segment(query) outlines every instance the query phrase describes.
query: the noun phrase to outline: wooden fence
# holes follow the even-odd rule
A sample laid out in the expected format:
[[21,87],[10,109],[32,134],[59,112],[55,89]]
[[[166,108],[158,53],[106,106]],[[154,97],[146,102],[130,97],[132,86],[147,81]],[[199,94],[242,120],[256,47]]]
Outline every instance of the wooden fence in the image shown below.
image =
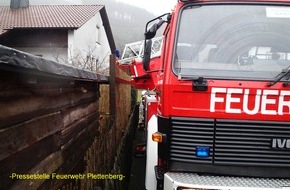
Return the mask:
[[[42,190],[53,189],[108,189],[111,180],[93,179],[87,176],[91,174],[104,174],[113,175],[115,161],[118,157],[117,152],[119,146],[127,129],[131,110],[131,87],[127,84],[118,84],[114,75],[110,80],[109,86],[109,78],[63,65],[5,47],[0,45],[0,187],[4,189],[27,189],[32,190],[37,189]],[[80,178],[78,179],[64,179],[70,175]],[[114,66],[112,73],[120,75]],[[114,64],[114,57],[112,56],[110,65]]]

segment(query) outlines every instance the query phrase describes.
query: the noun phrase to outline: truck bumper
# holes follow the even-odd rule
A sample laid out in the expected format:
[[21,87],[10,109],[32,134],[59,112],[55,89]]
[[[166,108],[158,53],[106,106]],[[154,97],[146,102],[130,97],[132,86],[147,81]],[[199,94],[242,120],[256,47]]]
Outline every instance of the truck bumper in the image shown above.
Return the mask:
[[237,177],[218,176],[214,176],[200,175],[193,173],[166,173],[164,176],[164,189],[177,190],[236,190],[290,190],[290,179],[283,179],[261,178]]

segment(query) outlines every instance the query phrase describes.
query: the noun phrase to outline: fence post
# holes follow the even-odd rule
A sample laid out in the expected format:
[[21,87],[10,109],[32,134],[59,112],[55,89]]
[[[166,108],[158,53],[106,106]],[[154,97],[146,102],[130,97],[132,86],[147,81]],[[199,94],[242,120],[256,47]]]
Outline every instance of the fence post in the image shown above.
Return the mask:
[[[112,131],[112,142],[113,146],[112,148],[114,153],[116,153],[117,149],[116,144],[116,122],[116,66],[115,61],[116,63],[116,59],[115,55],[111,54],[110,57],[110,76],[109,80],[110,84],[109,86],[110,96],[110,102],[109,100],[110,108],[110,128]],[[114,163],[114,160],[113,161]]]

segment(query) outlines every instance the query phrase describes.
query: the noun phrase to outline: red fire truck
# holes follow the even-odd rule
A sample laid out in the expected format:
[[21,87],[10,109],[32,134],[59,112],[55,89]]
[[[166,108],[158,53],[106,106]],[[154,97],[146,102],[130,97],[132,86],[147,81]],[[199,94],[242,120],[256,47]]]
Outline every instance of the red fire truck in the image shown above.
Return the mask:
[[[165,14],[150,21],[146,24],[145,37],[140,49],[129,49],[135,56],[128,62],[121,62],[120,67],[130,69],[132,77],[132,84],[141,89],[148,89],[155,92],[153,100],[151,94],[145,102],[146,114],[145,124],[147,133],[146,156],[146,189],[151,190],[159,189],[170,190],[251,190],[290,189],[290,0],[225,1],[215,0],[179,0],[171,14]],[[155,43],[155,36],[160,27],[164,29],[161,43]]]

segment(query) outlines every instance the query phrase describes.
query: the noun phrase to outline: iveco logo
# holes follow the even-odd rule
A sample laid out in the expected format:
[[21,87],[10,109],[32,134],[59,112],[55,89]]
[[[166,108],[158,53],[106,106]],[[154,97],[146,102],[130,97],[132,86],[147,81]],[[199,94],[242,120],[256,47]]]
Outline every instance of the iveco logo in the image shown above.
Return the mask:
[[272,140],[272,148],[285,149],[290,149],[290,139],[285,139],[275,138],[273,139]]

